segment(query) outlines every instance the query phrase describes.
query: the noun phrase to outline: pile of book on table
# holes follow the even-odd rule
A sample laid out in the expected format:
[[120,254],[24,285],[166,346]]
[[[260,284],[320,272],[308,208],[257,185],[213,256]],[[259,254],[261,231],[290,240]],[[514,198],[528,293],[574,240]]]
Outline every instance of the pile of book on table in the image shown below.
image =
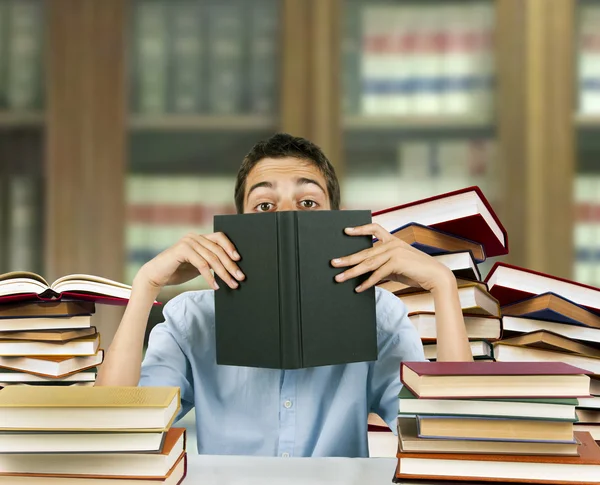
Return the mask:
[[401,364],[401,379],[404,385],[399,397],[398,438],[399,443],[397,467],[394,482],[427,480],[444,481],[483,481],[533,483],[597,484],[600,480],[600,448],[588,432],[574,431],[576,399],[589,396],[590,380],[586,371],[563,363],[509,363],[477,362],[455,363],[420,362]]
[[11,386],[0,390],[0,483],[36,485],[49,483],[83,485],[131,483],[137,485],[176,485],[182,482],[186,474],[185,428],[170,428],[180,408],[179,389],[174,387],[63,387]]
[[[452,271],[456,278],[460,300],[472,353],[476,360],[493,360],[493,348],[491,343],[501,337],[500,306],[495,297],[491,295],[478,267],[486,258],[508,254],[508,238],[505,230],[486,198],[478,187],[469,187],[461,190],[387,209],[373,214],[373,222],[378,223],[399,239],[419,250],[429,254]],[[420,334],[427,359],[437,360],[436,333],[436,319],[433,296],[430,292],[395,281],[381,281],[378,286],[390,291],[399,297],[407,307],[409,318]]]
[[494,343],[494,358],[500,362],[524,361],[531,362],[546,362],[555,361],[567,363],[586,370],[592,375],[591,390],[592,397],[579,400],[576,429],[589,431],[596,440],[600,440],[600,380],[593,377],[600,374],[600,289],[557,277],[502,263],[496,263],[486,278],[491,293],[500,301],[503,325],[503,335],[501,340]]
[[32,273],[15,272],[0,275],[0,388],[15,385],[60,386],[93,386],[96,375],[96,367],[102,363],[104,353],[100,346],[100,334],[92,323],[97,303],[126,304],[130,296],[130,287],[107,279],[85,275],[74,275],[60,279],[51,286],[41,277]]

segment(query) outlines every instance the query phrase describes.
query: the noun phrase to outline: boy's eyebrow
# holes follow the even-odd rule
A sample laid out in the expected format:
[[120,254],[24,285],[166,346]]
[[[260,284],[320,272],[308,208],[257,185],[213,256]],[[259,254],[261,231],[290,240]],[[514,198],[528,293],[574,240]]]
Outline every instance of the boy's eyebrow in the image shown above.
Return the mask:
[[253,185],[249,190],[247,195],[247,199],[248,199],[252,191],[259,188],[263,187],[268,188],[273,188],[273,184],[271,182],[267,181],[263,181]]
[[327,193],[325,189],[321,186],[318,181],[309,178],[301,177],[296,182],[298,186],[309,184],[313,184],[320,188],[323,193],[325,194]]

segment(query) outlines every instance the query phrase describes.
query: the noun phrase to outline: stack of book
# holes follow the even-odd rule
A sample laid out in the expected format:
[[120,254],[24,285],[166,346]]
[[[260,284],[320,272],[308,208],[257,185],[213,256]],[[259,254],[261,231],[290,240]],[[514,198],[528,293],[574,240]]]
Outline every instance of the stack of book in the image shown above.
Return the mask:
[[[501,338],[500,308],[498,302],[489,292],[487,286],[482,280],[479,265],[485,261],[487,256],[506,254],[508,242],[506,232],[479,187],[468,188],[384,210],[373,214],[373,222],[377,222],[399,239],[424,252],[429,254],[452,271],[457,279],[458,291],[473,355],[476,359],[494,360],[492,342]],[[382,281],[379,286],[392,292],[402,299],[407,308],[410,320],[418,330],[424,345],[426,359],[437,360],[436,336],[436,319],[433,296],[430,292],[396,281]]]
[[399,445],[398,460],[394,481],[403,483],[407,480],[476,481],[495,481],[593,484],[600,478],[600,449],[589,433],[574,431],[576,398],[589,395],[590,381],[584,370],[562,363],[442,363],[402,363],[401,378],[404,386],[400,394],[398,426]]
[[32,273],[17,272],[0,275],[0,388],[16,385],[57,386],[93,386],[96,375],[96,367],[102,363],[104,352],[100,347],[100,334],[92,324],[92,318],[95,312],[95,303],[125,304],[130,296],[130,287],[110,280],[84,275],[74,275],[62,278],[50,285],[41,277]]
[[83,485],[133,483],[137,485],[180,484],[186,475],[185,428],[170,428],[180,408],[179,388],[170,387],[70,387],[62,388],[40,387],[7,387],[0,392],[0,483],[26,483],[30,485],[53,483],[79,484]]
[[[486,281],[491,292],[500,302],[504,329],[503,340],[494,343],[494,354],[497,361],[505,362],[518,361],[556,361],[568,363],[584,369],[594,375],[600,375],[600,289],[565,279],[502,263],[496,263],[487,276]],[[579,422],[576,427],[590,431],[596,440],[600,440],[600,397],[581,399],[578,409]],[[600,395],[600,383],[593,379],[592,394]]]

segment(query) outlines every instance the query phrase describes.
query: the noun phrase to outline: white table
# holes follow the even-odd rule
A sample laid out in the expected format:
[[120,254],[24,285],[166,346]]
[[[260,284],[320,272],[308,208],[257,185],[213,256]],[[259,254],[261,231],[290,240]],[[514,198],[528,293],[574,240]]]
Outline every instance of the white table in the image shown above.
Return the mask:
[[188,454],[188,474],[182,485],[200,484],[205,485],[329,485],[333,484],[344,485],[391,485],[397,462],[395,458],[361,458],[357,459],[341,458],[287,458],[220,456]]

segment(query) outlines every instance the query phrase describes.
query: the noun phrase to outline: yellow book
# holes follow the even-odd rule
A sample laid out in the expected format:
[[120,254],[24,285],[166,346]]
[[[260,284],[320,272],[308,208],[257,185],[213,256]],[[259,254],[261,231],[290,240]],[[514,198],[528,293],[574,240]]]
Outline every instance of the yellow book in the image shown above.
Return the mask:
[[176,387],[69,387],[8,386],[0,392],[0,430],[39,430],[56,431],[79,430],[104,430],[165,431],[169,429],[180,408],[180,390]]

